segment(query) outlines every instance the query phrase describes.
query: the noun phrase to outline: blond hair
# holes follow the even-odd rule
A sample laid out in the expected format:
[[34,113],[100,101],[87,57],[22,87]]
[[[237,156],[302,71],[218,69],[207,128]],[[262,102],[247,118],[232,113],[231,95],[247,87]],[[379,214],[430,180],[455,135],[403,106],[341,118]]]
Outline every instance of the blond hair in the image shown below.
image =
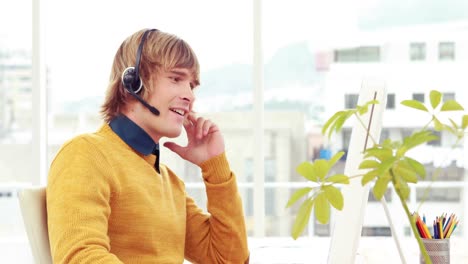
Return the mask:
[[[143,46],[139,68],[139,74],[143,84],[144,88],[140,94],[143,99],[147,99],[152,88],[150,80],[157,77],[157,73],[163,70],[170,70],[174,68],[185,68],[190,70],[196,86],[199,84],[199,66],[198,59],[188,43],[174,35],[159,31],[149,32]],[[106,97],[101,109],[101,113],[105,122],[108,122],[118,115],[129,100],[133,100],[130,94],[126,92],[121,80],[121,76],[125,69],[130,66],[135,66],[137,50],[143,35],[149,29],[143,29],[128,37],[121,45],[115,55],[112,67],[109,84],[106,93]]]

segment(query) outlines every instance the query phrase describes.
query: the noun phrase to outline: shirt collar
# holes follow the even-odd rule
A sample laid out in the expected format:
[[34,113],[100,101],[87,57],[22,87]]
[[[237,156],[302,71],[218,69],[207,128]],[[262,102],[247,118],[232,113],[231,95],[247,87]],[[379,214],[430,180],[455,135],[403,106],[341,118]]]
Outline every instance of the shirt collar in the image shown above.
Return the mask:
[[155,143],[151,137],[140,127],[130,119],[124,115],[120,115],[111,120],[109,124],[113,131],[127,144],[132,148],[143,155],[155,154],[157,153],[159,157],[159,144]]

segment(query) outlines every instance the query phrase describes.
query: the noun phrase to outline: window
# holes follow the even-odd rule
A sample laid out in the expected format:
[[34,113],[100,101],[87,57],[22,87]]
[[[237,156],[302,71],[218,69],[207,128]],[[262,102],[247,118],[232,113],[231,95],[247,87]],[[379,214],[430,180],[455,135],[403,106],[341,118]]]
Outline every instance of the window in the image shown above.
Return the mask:
[[18,141],[15,135],[22,134],[31,129],[32,117],[32,92],[31,94],[32,81],[31,77],[32,73],[31,56],[30,51],[19,48],[14,48],[7,53],[0,50],[0,53],[4,53],[0,58],[0,83],[1,87],[0,96],[0,142],[4,141],[12,143],[24,143],[30,140],[26,139]]
[[[37,98],[33,98],[32,91],[32,52],[31,48],[32,24],[31,13],[33,1],[20,0],[9,3],[0,1],[0,61],[0,207],[2,214],[0,221],[0,241],[6,241],[5,245],[11,245],[10,237],[23,237],[24,232],[16,192],[26,186],[36,184],[39,180],[34,167],[38,159],[34,148],[38,143],[32,139],[36,128],[32,124],[34,114],[33,107],[33,101],[37,102]],[[8,259],[8,252],[4,251],[0,253],[0,262],[4,263],[25,262],[30,261],[15,255],[18,259]],[[17,255],[27,255],[25,251]]]
[[[265,197],[266,201],[265,208],[265,212],[266,216],[278,216],[277,207],[278,203],[277,198],[278,195],[281,195],[281,191],[279,191],[275,188],[269,188],[265,190]],[[265,166],[265,181],[268,182],[273,182],[277,181],[276,169],[277,163],[276,165],[276,160],[272,158],[265,158],[264,164]]]
[[[244,210],[247,218],[248,217],[253,217],[254,199],[253,194],[253,190],[249,189],[244,199]],[[247,181],[253,181],[253,159],[249,158],[245,160],[245,170],[244,175],[246,175]]]
[[313,217],[314,233],[315,235],[320,236],[330,236],[331,229],[330,227],[330,223],[325,224],[321,224],[318,220],[315,219],[315,214]]
[[361,234],[363,236],[391,236],[391,231],[390,227],[386,226],[370,227],[363,226]]
[[342,135],[343,149],[347,151],[349,147],[351,136],[352,130],[347,128],[344,128],[342,131]]
[[426,188],[416,188],[416,198],[418,202],[435,202],[439,203],[448,202],[461,202],[462,192],[461,188],[457,187],[452,187],[442,188],[432,187],[428,189]]
[[345,94],[345,103],[344,107],[348,109],[356,108],[358,100],[359,95],[357,94]]
[[382,142],[390,137],[390,129],[388,128],[382,128],[380,136],[380,142]]
[[455,60],[455,43],[453,42],[443,42],[439,43],[439,60],[442,61],[451,61]]
[[422,61],[426,59],[426,44],[424,43],[410,43],[410,60],[413,61]]
[[[195,110],[216,122],[223,132],[231,166],[236,175],[244,205],[248,236],[289,236],[298,208],[283,209],[292,192],[308,184],[295,170],[298,163],[306,160],[308,144],[319,147],[320,143],[307,141],[309,135],[321,128],[323,110],[357,107],[359,84],[353,85],[353,77],[362,76],[360,70],[378,70],[386,61],[404,63],[413,70],[405,76],[416,90],[402,89],[416,100],[425,102],[425,93],[417,93],[435,78],[442,83],[453,83],[452,74],[432,76],[426,70],[433,57],[441,61],[467,63],[467,58],[455,49],[463,43],[448,41],[432,44],[417,41],[403,44],[397,57],[392,45],[394,40],[383,33],[393,21],[387,17],[378,14],[396,14],[386,6],[378,12],[369,12],[367,19],[371,19],[373,30],[366,30],[370,39],[346,35],[366,27],[364,13],[353,13],[361,7],[351,2],[346,7],[337,9],[333,1],[262,1],[262,30],[258,33],[252,26],[254,19],[252,1],[217,1],[213,0],[189,1],[153,1],[135,0],[132,5],[120,0],[112,2],[112,11],[102,20],[103,11],[108,9],[109,2],[88,0],[70,1],[45,0],[40,2],[44,10],[42,16],[46,33],[44,45],[47,86],[48,164],[65,140],[79,133],[94,131],[101,123],[98,112],[105,93],[112,58],[123,38],[140,28],[153,26],[165,31],[172,32],[187,40],[199,57],[201,65],[201,87],[196,91],[197,99]],[[31,4],[39,1],[16,0],[0,2],[0,23],[9,27],[0,27],[0,184],[0,201],[6,214],[0,221],[0,240],[7,241],[10,235],[23,235],[19,209],[11,199],[17,193],[8,186],[36,184],[39,180],[28,165],[39,159],[31,150],[36,142],[31,140],[37,131],[30,124],[35,113],[31,102],[37,102],[36,89],[32,86],[31,63]],[[435,192],[429,195],[430,213],[440,213],[439,208],[450,211],[463,210],[466,206],[465,169],[452,164],[443,170],[434,187]],[[186,182],[187,191],[202,208],[207,202],[198,166],[177,162],[178,158],[166,150],[161,158]],[[252,58],[261,52],[263,59],[263,95],[261,104],[255,104],[252,76],[260,76],[253,69]],[[364,217],[373,220],[372,226],[363,226],[362,235],[390,235],[386,221],[380,221],[382,210],[375,210]],[[305,231],[303,236],[329,236],[333,231],[333,224],[320,225],[311,215],[312,228]],[[390,134],[409,134],[418,129],[412,123],[407,127],[398,127],[401,123],[397,122],[397,127],[383,129],[380,139],[384,139]],[[347,126],[337,138],[343,145],[326,145],[334,154],[338,148],[348,149],[352,130]],[[466,100],[459,87],[465,87],[464,78],[458,78],[456,89],[444,94],[444,100],[455,99]],[[258,105],[264,106],[263,131],[260,138],[253,138],[252,127],[257,128]],[[262,50],[254,51],[252,47],[254,32],[262,35]],[[423,200],[424,191],[411,186],[411,201]],[[400,92],[402,79],[388,81],[388,91]],[[395,93],[386,97],[388,110],[398,108]],[[93,70],[86,73],[86,78],[77,78],[76,73],[89,68],[89,58],[93,59]],[[445,33],[429,27],[431,38],[438,39]],[[449,141],[442,135],[444,142],[434,141],[429,149],[435,149]],[[326,93],[332,93],[335,101],[331,106],[324,100]],[[263,173],[256,173],[257,165],[254,161],[263,160]],[[139,13],[137,21],[120,19],[134,13]],[[331,42],[317,36],[325,36],[332,31],[335,37]],[[397,17],[395,30],[408,21]],[[1,256],[0,262],[9,263],[30,261],[6,260]],[[437,165],[425,164],[429,174]],[[258,145],[264,148],[263,156],[257,155]],[[466,29],[461,29],[457,36],[466,36]],[[86,50],[88,55],[85,59],[80,52],[69,52]],[[386,193],[387,201],[396,198],[390,193]],[[261,180],[265,188],[260,188],[254,183]],[[259,192],[265,201],[258,206]],[[383,120],[391,120],[395,110],[388,115]],[[407,15],[423,14],[421,9]],[[401,116],[396,116],[396,120],[410,121]],[[344,162],[339,162],[340,170],[344,170]],[[459,235],[466,239],[466,234],[461,232],[462,224]],[[405,1],[395,1],[396,7]],[[177,143],[184,144],[178,137]],[[174,16],[174,9],[180,15]],[[26,243],[20,246],[27,249]]]
[[423,103],[425,102],[425,97],[424,93],[413,93],[412,98],[412,99],[420,102]]
[[368,47],[362,47],[347,49],[343,49],[335,50],[334,55],[335,62],[376,62],[380,61],[380,47],[376,46],[370,46]]
[[437,137],[438,138],[432,141],[429,141],[427,144],[431,146],[441,146],[442,139],[442,135],[440,131],[432,131]]
[[426,176],[425,181],[462,181],[464,180],[464,176],[465,170],[463,167],[460,167],[456,160],[452,160],[452,162],[446,166],[445,165],[442,169],[440,166],[435,166],[434,163],[428,164],[424,167],[426,167]]
[[387,98],[386,109],[395,109],[395,94],[393,93],[389,93],[388,95],[387,93]]
[[[386,202],[391,202],[392,200],[392,191],[393,190],[389,189],[385,192],[384,197]],[[381,202],[377,200],[376,199],[371,188],[371,190],[369,192],[368,201],[371,202]]]
[[449,100],[456,100],[455,93],[451,92],[446,92],[445,94],[444,92],[442,97],[444,102],[448,101]]

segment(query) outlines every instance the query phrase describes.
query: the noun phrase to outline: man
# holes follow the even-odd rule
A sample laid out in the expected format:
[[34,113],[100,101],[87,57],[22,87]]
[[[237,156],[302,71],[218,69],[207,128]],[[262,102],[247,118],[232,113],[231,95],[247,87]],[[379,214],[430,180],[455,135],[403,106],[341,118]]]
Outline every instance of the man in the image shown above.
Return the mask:
[[[192,110],[195,98],[193,89],[199,84],[199,65],[195,54],[186,42],[173,35],[156,30],[142,30],[125,39],[115,56],[109,85],[102,111],[105,123],[97,132],[78,136],[64,144],[51,165],[47,189],[48,228],[52,254],[55,263],[181,263],[186,259],[194,263],[248,263],[248,250],[242,204],[237,188],[236,177],[231,171],[225,155],[224,142],[219,128],[211,121],[195,115]],[[182,158],[200,166],[207,193],[209,214],[202,211],[187,194],[183,182],[166,165],[160,164],[159,142],[162,137],[173,138],[179,136],[184,126],[188,139],[188,146],[180,146],[172,142],[166,142],[164,146],[178,154]]]

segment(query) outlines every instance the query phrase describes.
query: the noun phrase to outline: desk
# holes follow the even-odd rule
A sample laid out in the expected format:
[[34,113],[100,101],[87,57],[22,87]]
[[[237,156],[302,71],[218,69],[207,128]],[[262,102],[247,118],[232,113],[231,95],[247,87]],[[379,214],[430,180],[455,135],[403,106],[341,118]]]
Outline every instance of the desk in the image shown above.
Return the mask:
[[[330,242],[330,238],[321,237],[311,238],[301,238],[297,240],[290,238],[277,237],[279,238],[249,238],[249,246],[251,253],[250,264],[292,264],[327,263],[328,253]],[[390,264],[401,263],[400,258],[393,239],[389,237],[361,237],[360,244],[357,254],[355,264]],[[468,241],[455,237],[451,239],[451,264],[464,264],[468,263]],[[409,238],[405,238],[400,241],[408,264],[415,263],[419,263],[419,249],[416,240]]]
[[[277,237],[273,238],[249,238],[249,246],[251,253],[250,264],[319,264],[327,262],[329,243],[331,239],[319,237],[310,239],[306,238],[301,238],[295,241],[291,238]],[[391,264],[400,263],[400,259],[396,248],[393,239],[386,237],[362,237],[355,264]],[[0,263],[30,264],[33,263],[31,254],[26,236],[19,237],[0,238]],[[453,237],[451,240],[451,264],[464,264],[468,263],[468,241]],[[419,253],[417,245],[414,239],[405,238],[401,242],[406,258],[408,264],[419,263]]]

